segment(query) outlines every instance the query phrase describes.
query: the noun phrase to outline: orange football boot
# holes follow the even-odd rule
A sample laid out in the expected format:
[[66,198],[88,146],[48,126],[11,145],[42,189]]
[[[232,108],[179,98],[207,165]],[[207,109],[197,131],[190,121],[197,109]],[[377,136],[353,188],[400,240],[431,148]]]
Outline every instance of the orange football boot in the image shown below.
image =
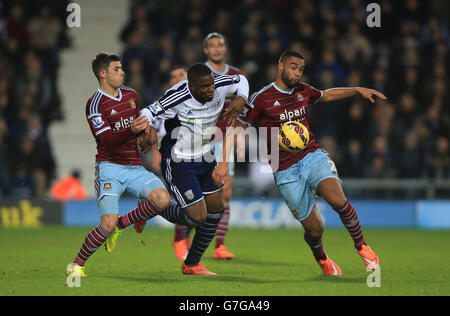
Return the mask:
[[358,253],[361,257],[362,258],[364,263],[368,269],[373,270],[374,270],[379,267],[379,259],[375,252],[367,245],[363,245],[361,250],[358,251]]
[[319,260],[318,263],[322,270],[325,275],[330,275],[341,276],[342,274],[342,272],[337,264],[335,263],[327,256],[328,257],[324,260]]
[[175,255],[178,260],[185,260],[187,256],[190,243],[190,239],[188,238],[186,238],[179,241],[174,241],[173,244],[175,252]]
[[201,262],[196,266],[191,267],[187,266],[183,261],[182,266],[182,268],[181,269],[183,274],[199,275],[212,276],[217,275],[217,274],[208,270],[203,266]]
[[213,254],[213,258],[215,259],[224,260],[230,260],[234,258],[234,254],[233,254],[227,250],[227,248],[222,244],[214,250]]

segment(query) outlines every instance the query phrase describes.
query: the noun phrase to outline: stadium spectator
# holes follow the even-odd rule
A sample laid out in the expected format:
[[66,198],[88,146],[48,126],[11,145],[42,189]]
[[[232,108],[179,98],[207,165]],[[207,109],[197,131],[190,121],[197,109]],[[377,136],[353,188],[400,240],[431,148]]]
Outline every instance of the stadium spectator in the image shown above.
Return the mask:
[[436,140],[435,145],[434,152],[428,164],[429,164],[428,169],[431,177],[438,179],[450,179],[450,154],[449,141],[448,137],[442,136]]
[[67,15],[66,9],[68,1],[51,0],[45,1],[12,1],[4,0],[0,7],[0,65],[2,69],[2,76],[0,80],[0,196],[20,198],[45,197],[51,181],[55,175],[55,166],[50,143],[47,136],[47,130],[52,121],[63,119],[59,97],[58,86],[59,52],[70,45],[63,22]]
[[79,170],[73,170],[70,175],[64,177],[55,183],[52,187],[50,193],[51,193],[51,197],[55,199],[60,201],[77,200],[87,200],[87,193],[82,184],[80,180],[80,174]]
[[397,162],[398,167],[398,176],[404,178],[420,178],[423,174],[423,158],[421,154],[421,149],[419,145],[419,141],[417,135],[412,130],[405,135],[404,143],[401,148]]
[[362,146],[361,142],[357,139],[352,139],[348,141],[347,146],[342,159],[343,162],[340,168],[340,175],[343,177],[355,178],[359,177],[363,174],[363,170],[365,165],[364,160],[364,155],[362,151]]
[[7,129],[7,125],[4,119],[0,117],[0,197],[6,196],[8,187],[7,185],[9,181],[9,171],[8,150],[6,142],[5,144]]

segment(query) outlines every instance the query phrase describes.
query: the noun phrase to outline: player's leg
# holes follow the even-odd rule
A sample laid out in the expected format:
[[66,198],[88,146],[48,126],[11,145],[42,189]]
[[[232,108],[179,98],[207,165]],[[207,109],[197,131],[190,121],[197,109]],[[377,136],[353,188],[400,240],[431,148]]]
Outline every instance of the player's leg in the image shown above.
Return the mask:
[[195,173],[195,164],[193,163],[181,161],[182,162],[175,162],[170,159],[172,158],[163,158],[161,165],[161,169],[165,180],[175,200],[171,200],[169,207],[159,215],[171,222],[194,227],[195,227],[205,220],[207,216],[206,206],[204,204],[204,197],[199,182]]
[[182,225],[178,224],[174,224],[174,236],[173,245],[175,253],[176,258],[179,260],[185,260],[190,246],[190,240],[189,235],[192,228],[192,227]]
[[230,204],[232,193],[232,185],[233,177],[234,176],[230,175],[225,182],[223,192],[223,196],[224,212],[218,226],[216,234],[216,242],[215,249],[213,253],[213,259],[221,259],[225,260],[234,258],[234,254],[228,251],[224,244],[226,234],[228,230],[229,221],[230,217]]
[[163,183],[153,173],[149,172],[142,166],[123,166],[124,173],[122,174],[121,179],[124,188],[131,194],[137,197],[138,201],[138,207],[132,210],[123,216],[118,218],[116,226],[107,239],[105,243],[105,248],[108,253],[113,252],[117,245],[117,242],[124,228],[138,221],[145,221],[159,214],[163,208],[167,207],[170,201],[170,197]]
[[315,206],[315,191],[308,183],[310,167],[304,168],[304,164],[301,160],[300,162],[284,170],[275,173],[275,180],[282,196],[295,218],[302,224],[305,229],[305,240],[312,250],[316,260],[325,275],[341,275],[340,268],[325,255],[324,260],[324,253],[321,238],[322,240],[323,227],[321,219]]
[[221,190],[207,195],[206,194],[204,202],[207,209],[207,215],[200,225],[196,227],[195,234],[187,257],[182,266],[182,271],[184,274],[207,275],[215,275],[215,273],[211,272],[204,268],[200,261],[204,253],[214,238],[218,226],[224,210]]
[[[170,195],[165,187],[161,187],[162,182],[148,194],[144,200],[141,196],[147,194],[145,193],[138,194],[138,206],[134,209],[119,219],[119,223],[118,227],[122,229],[129,225],[134,224],[135,231],[141,234],[148,220],[160,214],[159,213],[167,208],[170,202]],[[147,191],[149,191],[147,187]]]
[[[217,229],[216,236],[216,242],[215,249],[213,253],[213,259],[231,259],[235,256],[227,250],[224,244],[226,234],[228,230],[228,226],[230,215],[230,204],[232,193],[232,183],[234,172],[234,160],[233,162],[234,155],[232,150],[230,154],[229,169],[229,177],[226,179],[223,191],[224,212]],[[221,157],[223,144],[222,142],[213,142],[212,145],[212,151],[214,154],[216,161],[219,161],[223,158]]]
[[118,196],[109,195],[105,195],[98,200],[99,210],[100,208],[101,219],[100,224],[88,233],[72,265],[72,271],[67,272],[72,275],[74,271],[80,273],[80,276],[84,276],[84,270],[79,270],[79,267],[84,267],[86,262],[93,253],[103,244],[104,244],[114,230],[116,226],[118,218]]
[[363,260],[364,264],[370,269],[376,269],[379,264],[379,259],[375,252],[368,246],[364,238],[358,216],[353,206],[344,193],[340,182],[335,178],[328,178],[321,181],[318,186],[318,192],[338,214],[342,222],[350,234],[354,242],[355,247]]
[[79,267],[83,267],[90,256],[108,239],[115,228],[117,223],[119,210],[118,205],[119,198],[124,191],[122,184],[115,179],[123,176],[123,169],[120,165],[104,162],[96,164],[95,175],[96,173],[95,188],[97,200],[101,220],[100,224],[88,233],[71,267],[67,271],[68,275],[74,272],[79,273],[83,276],[85,272]]
[[322,238],[324,229],[322,221],[316,206],[314,206],[312,211],[309,216],[305,219],[301,221],[301,223],[305,230],[304,239],[311,249],[316,260],[325,275],[343,275],[338,265],[333,262],[327,255],[323,247]]
[[126,180],[124,179],[127,186],[127,192],[138,199],[138,206],[134,209],[119,218],[117,227],[121,230],[137,222],[146,221],[158,215],[160,212],[168,207],[170,200],[170,196],[161,180],[154,174],[148,171],[142,166],[127,166],[128,171]]
[[122,230],[132,224],[139,222],[145,222],[154,217],[160,214],[163,210],[167,208],[170,202],[170,196],[165,188],[157,188],[148,194],[145,199],[138,201],[138,206],[134,209],[119,218],[117,227]]
[[222,190],[223,192],[223,186],[217,187],[213,181],[212,174],[216,166],[215,161],[211,162],[204,161],[196,167],[196,178],[201,188],[207,210],[206,217],[199,226],[196,227],[196,231],[187,257],[182,267],[183,273],[190,274],[194,269],[194,275],[197,269],[202,271],[206,270],[200,263],[201,258],[214,237],[224,210]]

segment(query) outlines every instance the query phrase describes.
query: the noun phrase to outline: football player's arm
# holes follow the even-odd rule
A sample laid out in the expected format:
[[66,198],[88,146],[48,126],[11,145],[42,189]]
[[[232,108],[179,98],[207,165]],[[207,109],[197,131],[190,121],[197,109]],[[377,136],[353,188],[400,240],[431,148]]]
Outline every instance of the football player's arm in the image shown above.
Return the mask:
[[373,96],[376,96],[384,100],[388,99],[382,93],[377,91],[377,90],[365,88],[357,87],[352,88],[335,88],[329,89],[322,91],[323,95],[319,102],[330,102],[339,100],[351,97],[360,94],[363,98],[368,99],[371,103],[375,103]]
[[89,118],[88,116],[88,121],[93,134],[105,148],[105,149],[109,150],[121,145],[127,141],[134,135],[131,128],[125,130],[119,133],[113,134],[109,121],[103,117],[102,113],[98,113]]
[[229,93],[236,93],[236,98],[232,102],[224,111],[224,118],[228,119],[228,123],[232,124],[237,118],[242,111],[248,99],[249,89],[249,85],[248,81],[246,77],[242,75],[238,75],[240,80],[237,84],[231,86],[232,91]]
[[152,149],[157,150],[158,139],[157,126],[156,120],[162,120],[174,118],[178,112],[178,110],[176,106],[165,109],[158,101],[141,110],[139,115],[147,117],[148,125],[144,133],[138,136],[138,145],[141,152],[146,153]]
[[156,128],[154,126],[148,125],[147,129],[145,133],[141,133],[137,138],[137,143],[140,151],[145,154],[151,150],[158,150],[157,146],[158,142],[158,136]]
[[[244,133],[246,128],[250,126],[250,124],[244,121],[237,119],[231,127],[226,129],[226,134],[223,142],[221,156],[220,160],[217,165],[213,172],[212,176],[216,186],[220,187],[229,175],[228,162],[230,155],[232,148],[233,150],[235,138],[238,144],[245,144],[244,137]],[[244,152],[240,154],[243,156]],[[245,151],[245,145],[243,149]],[[247,111],[244,113],[247,114]]]

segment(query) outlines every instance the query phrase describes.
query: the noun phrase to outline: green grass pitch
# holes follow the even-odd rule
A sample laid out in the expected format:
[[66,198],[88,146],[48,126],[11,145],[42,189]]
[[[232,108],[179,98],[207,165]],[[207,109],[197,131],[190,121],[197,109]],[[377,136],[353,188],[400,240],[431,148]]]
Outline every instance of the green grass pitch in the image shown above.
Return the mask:
[[235,254],[235,259],[230,261],[217,261],[211,258],[212,246],[208,249],[202,260],[205,266],[220,275],[212,277],[184,276],[180,270],[181,263],[175,259],[172,246],[173,230],[147,227],[143,234],[136,234],[132,228],[124,232],[114,253],[108,254],[101,247],[86,264],[88,277],[81,279],[81,287],[67,288],[65,272],[67,264],[73,260],[90,228],[45,227],[40,229],[0,229],[0,295],[141,295],[164,296],[170,295],[203,296],[266,296],[341,295],[450,295],[450,231],[438,231],[371,229],[364,229],[366,239],[378,254],[381,260],[380,287],[368,287],[366,281],[369,274],[353,247],[350,237],[344,229],[325,229],[324,246],[328,254],[342,269],[343,277],[327,277],[323,276],[303,238],[302,230],[286,229],[269,230],[257,229],[230,229],[225,243]]

